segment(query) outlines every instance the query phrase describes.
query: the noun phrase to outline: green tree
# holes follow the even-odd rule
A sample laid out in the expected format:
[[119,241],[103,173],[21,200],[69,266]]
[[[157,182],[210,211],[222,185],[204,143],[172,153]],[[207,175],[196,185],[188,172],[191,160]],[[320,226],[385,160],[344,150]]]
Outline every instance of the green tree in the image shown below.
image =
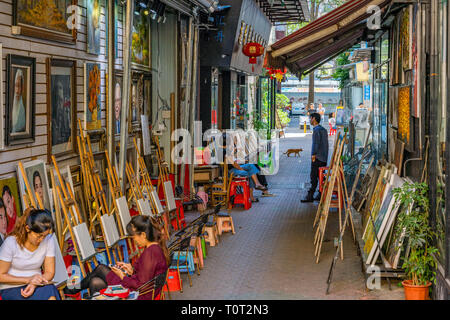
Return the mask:
[[[339,82],[339,89],[341,89],[344,87],[345,83],[349,78],[349,71],[348,69],[340,68],[336,68],[335,72],[332,75],[333,79],[338,80]],[[350,63],[350,61],[348,58],[348,52],[345,52],[341,54],[336,58],[336,66],[340,66],[345,65]]]

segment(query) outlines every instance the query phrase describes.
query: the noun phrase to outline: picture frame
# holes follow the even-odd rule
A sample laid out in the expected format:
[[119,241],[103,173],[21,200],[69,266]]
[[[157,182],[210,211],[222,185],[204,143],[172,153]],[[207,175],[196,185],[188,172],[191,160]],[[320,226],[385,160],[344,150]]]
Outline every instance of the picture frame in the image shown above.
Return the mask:
[[47,148],[48,162],[51,162],[51,154],[57,158],[66,155],[76,153],[76,132],[77,126],[76,121],[77,117],[76,84],[76,61],[47,58],[47,104],[48,142]]
[[136,71],[132,73],[132,80],[130,86],[130,106],[128,114],[128,132],[133,133],[139,131],[140,125],[140,116],[143,112],[144,106],[144,73]]
[[[48,180],[47,168],[45,162],[42,160],[33,160],[22,164],[23,165],[28,182],[33,192],[37,192],[40,196],[43,202],[45,209],[47,209],[51,212],[53,212],[53,208]],[[18,165],[17,169],[17,173],[20,191],[21,195],[22,195],[21,199],[22,207],[27,209],[27,205],[25,202],[24,195],[28,195],[22,173]],[[38,206],[38,200],[35,197],[35,201]]]
[[[39,6],[40,2],[30,2],[26,0],[12,0],[13,10],[13,14],[12,33],[27,36],[60,42],[72,44],[76,43],[77,37],[77,28],[73,24],[78,22],[74,17],[72,24],[73,28],[70,30],[67,22],[77,14],[76,9],[78,4],[78,0],[51,0],[47,2],[45,6]],[[56,10],[59,14],[49,14],[48,10]],[[50,15],[55,21],[49,21],[48,18]],[[72,11],[67,12],[72,4]]]
[[93,130],[97,130],[101,129],[101,69],[99,63],[85,63],[84,67],[84,124],[85,130],[89,131]]
[[[3,63],[0,63],[0,150],[4,150],[4,143],[5,139],[4,134],[5,130],[4,121],[5,111],[4,113],[5,108],[3,102]],[[0,43],[0,61],[2,61],[3,57],[2,43]]]
[[17,180],[15,176],[10,175],[10,176],[0,179],[0,196],[3,201],[5,208],[0,208],[0,215],[4,215],[4,219],[0,219],[0,232],[4,236],[9,233],[13,231],[15,224],[17,220],[22,214],[22,208],[21,199],[18,186]]
[[[114,107],[113,105],[114,111],[114,121],[113,119],[114,126],[113,130],[116,140],[120,140],[121,121],[122,121],[121,117],[122,113],[122,104],[123,82],[123,73],[121,72],[116,71],[114,74],[114,82],[113,80],[114,88]],[[108,113],[109,115],[109,110]]]
[[143,69],[150,70],[151,66],[151,40],[150,23],[149,16],[144,13],[145,10],[140,7],[135,9],[132,30],[131,58],[131,63],[132,67],[139,69]]
[[87,53],[96,55],[100,55],[100,44],[101,22],[100,20],[101,16],[101,10],[102,4],[101,6],[100,0],[86,0],[86,49]]
[[412,152],[414,151],[414,127],[412,122],[411,109],[411,93],[412,89],[410,85],[400,86],[398,88],[397,111],[398,109],[398,138],[405,143],[405,150]]
[[97,152],[99,153],[94,153],[94,164],[96,168],[98,171],[102,184],[107,184],[106,168],[106,164],[105,162],[106,160],[104,152]]
[[[7,87],[5,111],[6,109],[6,124],[5,128],[6,134],[6,145],[15,145],[35,142],[35,94],[36,72],[36,59],[33,57],[28,57],[11,54],[8,54],[6,59]],[[20,93],[17,93],[19,89]]]

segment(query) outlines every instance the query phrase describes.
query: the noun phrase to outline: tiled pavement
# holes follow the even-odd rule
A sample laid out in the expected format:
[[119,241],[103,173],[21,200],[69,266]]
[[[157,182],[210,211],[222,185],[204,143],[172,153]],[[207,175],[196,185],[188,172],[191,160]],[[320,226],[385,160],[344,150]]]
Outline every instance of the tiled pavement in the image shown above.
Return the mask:
[[[337,262],[329,295],[325,294],[327,277],[332,259],[335,253],[332,239],[338,235],[338,222],[336,214],[331,214],[328,225],[323,245],[319,264],[315,263],[312,226],[318,203],[301,204],[300,199],[304,197],[308,186],[310,166],[309,158],[311,145],[311,135],[300,132],[297,119],[293,119],[285,137],[280,140],[280,153],[290,148],[303,148],[300,158],[280,154],[280,168],[277,174],[268,178],[270,190],[277,197],[259,197],[260,203],[254,203],[251,209],[245,212],[242,207],[232,211],[236,234],[224,233],[220,238],[220,243],[214,247],[209,247],[204,269],[201,270],[200,276],[192,275],[193,286],[189,287],[187,275],[182,274],[184,293],[172,292],[172,299],[325,299],[404,299],[403,290],[392,284],[392,291],[388,291],[387,284],[383,281],[381,290],[365,291],[364,278],[361,268],[361,261],[352,240],[350,229],[347,229],[344,239],[344,259]],[[334,141],[330,137],[330,150]],[[258,197],[260,192],[256,191]]]

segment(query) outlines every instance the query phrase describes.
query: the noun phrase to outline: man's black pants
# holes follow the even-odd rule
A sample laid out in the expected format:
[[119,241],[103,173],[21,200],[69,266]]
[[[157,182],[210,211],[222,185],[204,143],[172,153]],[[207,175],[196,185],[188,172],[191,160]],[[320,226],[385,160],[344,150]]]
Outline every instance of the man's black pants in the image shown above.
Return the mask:
[[316,190],[318,184],[319,174],[319,168],[322,167],[326,166],[326,162],[323,162],[317,159],[315,161],[311,163],[311,170],[310,177],[311,187],[309,191],[308,192],[308,197],[311,198],[313,197]]

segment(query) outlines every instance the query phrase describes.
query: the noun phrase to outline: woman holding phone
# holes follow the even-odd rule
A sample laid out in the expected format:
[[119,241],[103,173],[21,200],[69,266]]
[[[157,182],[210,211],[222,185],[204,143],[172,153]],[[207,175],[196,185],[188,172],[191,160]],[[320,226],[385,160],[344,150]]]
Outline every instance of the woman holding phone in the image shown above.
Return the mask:
[[[133,291],[152,279],[156,276],[167,271],[170,261],[170,259],[161,228],[152,222],[152,219],[148,216],[139,215],[133,217],[126,227],[127,233],[139,247],[144,247],[143,251],[135,263],[132,265],[128,263],[118,262],[116,266],[108,266],[100,264],[79,283],[78,288],[71,289],[67,287],[63,290],[65,294],[75,294],[89,287],[91,295],[111,285],[120,285]],[[152,292],[139,296],[138,300],[152,300]],[[161,289],[158,289],[154,294],[155,298],[160,293]]]
[[7,236],[4,242],[0,248],[0,295],[3,300],[59,300],[60,298],[58,291],[54,285],[50,283],[54,276],[55,272],[55,243],[50,232],[54,231],[54,226],[51,214],[46,210],[28,208],[19,219],[11,235]]

